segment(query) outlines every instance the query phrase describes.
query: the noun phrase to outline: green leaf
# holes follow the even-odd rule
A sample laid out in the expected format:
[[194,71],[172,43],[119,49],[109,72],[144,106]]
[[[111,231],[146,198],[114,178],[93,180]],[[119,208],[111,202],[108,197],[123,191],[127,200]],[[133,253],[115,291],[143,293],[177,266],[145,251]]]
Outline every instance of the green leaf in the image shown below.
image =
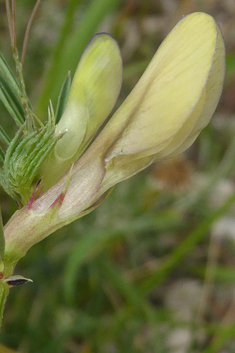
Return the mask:
[[9,84],[17,95],[20,97],[21,95],[21,91],[18,83],[17,80],[8,64],[2,54],[0,54],[0,81],[3,81],[1,80],[2,78],[6,81],[10,83]]
[[11,140],[10,139],[10,138],[0,124],[0,140],[8,146],[9,145]]
[[5,239],[3,226],[2,215],[1,210],[1,206],[0,209],[0,260],[3,261],[5,248]]
[[57,107],[56,109],[55,120],[57,124],[58,122],[62,116],[65,109],[66,104],[68,96],[70,89],[71,83],[71,79],[70,72],[69,72],[61,88],[60,94],[58,98]]
[[0,146],[0,162],[3,163],[5,158],[5,154],[2,148]]
[[0,99],[18,126],[21,126],[25,119],[24,110],[22,103],[22,93],[17,80],[8,64],[7,63],[2,54],[0,54]]
[[11,88],[6,82],[7,81],[2,80],[0,83],[0,99],[11,116],[19,128],[24,122],[24,112],[23,108],[14,92]]

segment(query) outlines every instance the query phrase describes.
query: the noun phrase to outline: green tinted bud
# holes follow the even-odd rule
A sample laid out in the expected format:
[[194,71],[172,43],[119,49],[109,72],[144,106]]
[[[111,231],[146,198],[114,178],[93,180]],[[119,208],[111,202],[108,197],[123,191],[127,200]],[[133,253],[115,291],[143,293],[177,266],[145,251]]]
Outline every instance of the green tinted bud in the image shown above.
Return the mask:
[[94,36],[82,56],[73,79],[65,110],[61,119],[56,127],[55,136],[63,135],[45,164],[41,173],[43,181],[44,188],[46,188],[58,179],[70,166],[72,162],[76,161],[87,146],[101,125],[109,115],[116,101],[120,91],[122,79],[122,61],[118,45],[115,39],[108,34],[102,33]]

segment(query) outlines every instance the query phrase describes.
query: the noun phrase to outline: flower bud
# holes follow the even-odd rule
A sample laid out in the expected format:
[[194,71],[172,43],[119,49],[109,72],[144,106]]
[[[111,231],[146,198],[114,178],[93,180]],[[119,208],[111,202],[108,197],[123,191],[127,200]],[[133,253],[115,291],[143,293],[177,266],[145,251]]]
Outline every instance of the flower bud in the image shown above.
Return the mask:
[[95,35],[87,47],[81,58],[74,76],[65,110],[61,119],[56,127],[55,136],[63,135],[57,143],[52,154],[49,157],[44,165],[41,173],[43,181],[44,190],[46,189],[68,170],[72,162],[76,161],[99,128],[111,112],[119,94],[122,81],[122,61],[119,48],[115,39],[107,33],[101,33]]

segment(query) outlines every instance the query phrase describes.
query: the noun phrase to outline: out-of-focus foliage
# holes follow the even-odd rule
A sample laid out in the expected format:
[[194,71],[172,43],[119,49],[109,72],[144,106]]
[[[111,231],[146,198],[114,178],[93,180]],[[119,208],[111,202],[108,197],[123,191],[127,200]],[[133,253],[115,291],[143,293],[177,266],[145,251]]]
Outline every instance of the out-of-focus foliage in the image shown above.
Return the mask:
[[[42,2],[31,32],[24,67],[27,90],[41,118],[44,118],[49,97],[56,106],[56,95],[69,69],[73,73],[82,51],[94,33],[108,31],[119,41],[124,63],[124,84],[118,103],[129,93],[146,67],[161,41],[183,15],[195,11],[203,11],[213,15],[220,25],[226,43],[228,68],[223,95],[219,106],[211,122],[187,154],[154,166],[143,173],[117,186],[111,195],[95,212],[59,231],[30,250],[17,266],[16,273],[34,279],[33,283],[12,289],[6,306],[3,329],[0,338],[2,343],[10,348],[23,353],[94,353],[166,353],[197,353],[232,353],[235,349],[235,296],[235,209],[234,205],[235,127],[235,2],[226,0],[175,0],[115,0],[48,0]],[[18,44],[20,49],[25,27],[35,1],[22,0],[17,2]],[[0,49],[12,64],[4,2],[0,1]],[[4,221],[7,221],[16,208],[12,201],[1,191],[1,203]],[[1,120],[11,136],[14,135],[7,114],[1,105]],[[75,54],[70,55],[76,44],[79,48]]]

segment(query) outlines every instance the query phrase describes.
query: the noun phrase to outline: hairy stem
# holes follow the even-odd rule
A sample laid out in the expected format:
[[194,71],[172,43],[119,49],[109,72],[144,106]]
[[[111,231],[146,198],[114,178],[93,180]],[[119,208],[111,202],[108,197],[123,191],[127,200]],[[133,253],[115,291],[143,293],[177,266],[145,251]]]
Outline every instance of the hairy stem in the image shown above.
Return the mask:
[[8,283],[4,282],[6,278],[11,276],[14,270],[14,268],[16,264],[17,263],[10,258],[6,257],[4,261],[4,265],[3,264],[2,262],[0,265],[0,269],[2,269],[4,267],[4,270],[0,272],[1,277],[0,282],[0,329],[1,329],[3,317],[4,310],[10,287]]
[[9,291],[9,285],[3,281],[1,279],[0,284],[0,329],[2,325],[3,314],[5,306],[5,305]]

